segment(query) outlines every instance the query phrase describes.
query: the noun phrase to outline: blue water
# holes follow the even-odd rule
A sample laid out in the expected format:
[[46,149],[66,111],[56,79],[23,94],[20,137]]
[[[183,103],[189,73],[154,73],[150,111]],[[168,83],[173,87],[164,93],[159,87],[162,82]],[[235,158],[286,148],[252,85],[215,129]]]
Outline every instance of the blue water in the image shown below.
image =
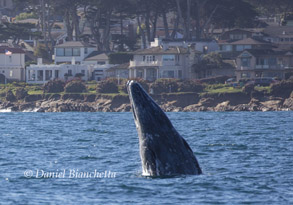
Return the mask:
[[[168,113],[169,117],[178,131],[187,141],[195,153],[200,164],[204,174],[199,176],[181,176],[169,178],[152,178],[142,177],[137,135],[131,113],[0,113],[0,204],[36,204],[41,203],[64,204],[92,204],[109,203],[128,204],[132,203],[147,204],[156,204],[160,203],[169,204],[240,204],[293,204],[293,112],[230,112],[224,113],[204,112],[202,113]],[[83,172],[105,172],[114,174],[110,178],[91,176],[74,177],[73,170]],[[58,178],[54,176],[46,177],[41,175],[42,171],[49,173],[57,172],[66,173]],[[26,175],[33,174],[28,178]]]

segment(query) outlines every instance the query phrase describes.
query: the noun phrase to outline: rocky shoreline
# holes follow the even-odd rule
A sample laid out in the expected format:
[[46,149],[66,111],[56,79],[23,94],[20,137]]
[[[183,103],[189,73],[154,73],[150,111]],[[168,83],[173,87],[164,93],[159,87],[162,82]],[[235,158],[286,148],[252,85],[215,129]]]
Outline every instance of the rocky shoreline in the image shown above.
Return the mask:
[[[243,92],[239,92],[237,93],[205,94],[201,95],[195,93],[173,94],[152,95],[153,99],[161,106],[164,111],[169,112],[187,112],[210,111],[289,111],[293,111],[293,91],[290,96],[275,96],[267,95],[262,92],[253,92],[248,94]],[[24,99],[12,101],[0,101],[0,110],[4,111],[21,112],[128,112],[132,110],[127,95],[99,95],[65,94],[61,95],[57,94],[46,94],[44,95],[27,95]]]

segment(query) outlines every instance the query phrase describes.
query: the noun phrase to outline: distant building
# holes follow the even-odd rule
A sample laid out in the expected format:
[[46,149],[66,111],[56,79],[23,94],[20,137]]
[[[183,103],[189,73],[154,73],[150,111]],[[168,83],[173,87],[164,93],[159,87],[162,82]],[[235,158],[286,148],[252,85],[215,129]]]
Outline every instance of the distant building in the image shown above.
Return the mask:
[[236,61],[237,65],[236,74],[237,80],[244,78],[248,79],[252,79],[262,77],[277,77],[281,79],[285,78],[287,73],[293,73],[293,53],[289,51],[277,51],[270,49],[252,49],[250,50],[245,50],[238,56]]
[[87,81],[90,79],[91,75],[90,70],[90,66],[88,65],[63,64],[58,65],[50,64],[52,65],[37,64],[39,65],[30,65],[26,70],[26,78],[27,76],[26,82],[29,83],[39,84],[43,84],[51,80],[58,79],[65,80],[70,80],[82,74],[83,75],[80,79]]
[[149,81],[154,81],[160,78],[174,78],[183,79],[190,78],[191,72],[190,67],[189,56],[189,52],[188,48],[178,47],[159,46],[157,47],[152,47],[148,49],[144,49],[140,50],[134,52],[134,56],[133,61],[130,61],[129,70],[130,68],[129,74],[129,78],[142,78]]
[[235,60],[223,60],[223,63],[221,67],[216,67],[206,66],[206,68],[200,68],[195,65],[193,65],[195,76],[194,78],[198,79],[205,78],[215,77],[222,76],[229,76],[234,77],[235,75],[236,65],[237,67]]
[[130,64],[129,63],[125,63],[123,64],[117,65],[112,67],[108,69],[107,68],[106,74],[107,72],[106,76],[112,78],[121,78],[128,79],[129,77],[129,66]]
[[25,81],[25,53],[22,49],[3,46],[1,47],[0,48],[0,78],[3,79],[13,80],[20,81]]
[[272,44],[269,42],[261,40],[259,40],[251,38],[246,38],[246,39],[234,41],[220,41],[219,44],[220,48],[220,52],[241,52],[247,49],[268,49],[272,48]]
[[221,40],[233,40],[233,41],[246,39],[247,38],[256,38],[260,37],[260,39],[263,35],[263,28],[259,28],[243,29],[235,28],[237,29],[232,29],[225,32],[221,34],[220,39]]
[[212,52],[215,52],[219,50],[219,46],[217,42],[217,41],[210,39],[204,39],[200,41],[185,41],[181,39],[173,40],[167,39],[163,39],[155,38],[154,42],[151,42],[151,47],[163,46],[164,47],[172,46],[183,47],[188,48],[189,47],[205,54]]
[[96,49],[94,46],[87,44],[83,42],[75,41],[71,41],[55,46],[55,49],[54,54],[55,52],[54,58],[55,64],[67,63],[71,63],[72,59],[74,59],[76,64],[81,64],[84,59],[89,56],[92,52],[96,50]]
[[9,15],[9,17],[12,12],[13,14],[13,0],[0,0],[0,18],[2,14],[3,15]]

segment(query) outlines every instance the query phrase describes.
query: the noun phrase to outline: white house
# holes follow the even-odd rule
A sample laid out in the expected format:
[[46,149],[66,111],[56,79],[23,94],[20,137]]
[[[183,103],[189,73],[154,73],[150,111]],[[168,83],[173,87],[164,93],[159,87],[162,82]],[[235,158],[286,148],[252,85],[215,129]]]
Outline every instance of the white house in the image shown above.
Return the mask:
[[56,64],[46,65],[40,63],[37,65],[30,65],[30,66],[26,68],[26,75],[27,77],[26,82],[28,83],[43,84],[49,81],[54,79],[69,80],[82,75],[81,79],[86,81],[90,79],[91,78],[90,65],[86,65],[66,64],[54,65]]
[[15,80],[20,81],[24,81],[25,79],[25,53],[22,49],[16,48],[12,48],[5,46],[1,46],[0,49],[0,78],[3,79]]
[[77,41],[71,41],[55,46],[55,49],[54,54],[55,52],[54,58],[55,64],[68,63],[72,62],[72,59],[74,59],[76,64],[81,64],[85,58],[89,56],[92,52],[96,50],[96,49],[94,46],[87,44],[83,42]]

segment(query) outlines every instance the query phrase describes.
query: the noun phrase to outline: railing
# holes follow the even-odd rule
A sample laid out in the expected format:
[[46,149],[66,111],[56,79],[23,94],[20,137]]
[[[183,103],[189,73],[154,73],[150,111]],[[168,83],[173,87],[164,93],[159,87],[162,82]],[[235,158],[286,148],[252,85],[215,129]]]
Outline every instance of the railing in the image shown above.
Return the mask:
[[256,65],[255,68],[258,69],[269,69],[271,67],[268,65]]
[[266,69],[286,69],[290,68],[288,69],[293,68],[286,65],[254,65],[256,66],[245,67],[247,66],[242,66],[241,65],[240,70],[251,70]]
[[143,66],[162,66],[162,62],[156,61],[130,61],[130,67]]

